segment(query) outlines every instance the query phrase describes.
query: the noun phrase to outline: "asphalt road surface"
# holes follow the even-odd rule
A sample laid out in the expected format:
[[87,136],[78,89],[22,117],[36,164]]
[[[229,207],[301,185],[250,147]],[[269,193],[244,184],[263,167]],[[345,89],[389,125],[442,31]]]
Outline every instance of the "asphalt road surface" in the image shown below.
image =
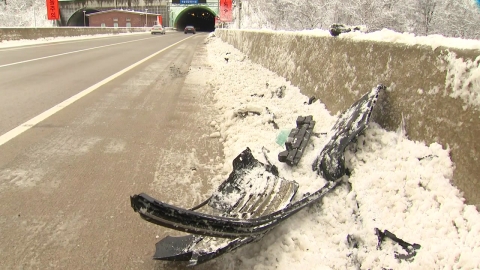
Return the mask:
[[[182,269],[185,265],[152,261],[155,243],[167,234],[176,235],[181,234],[143,221],[130,207],[129,195],[144,192],[175,205],[190,207],[206,199],[214,188],[208,179],[217,173],[217,165],[223,163],[222,150],[218,139],[205,136],[216,131],[210,124],[215,113],[212,103],[212,87],[208,81],[210,74],[206,60],[206,34],[188,35],[177,33],[155,36],[146,33],[0,49],[0,269]],[[200,269],[223,269],[215,262],[200,265]]]

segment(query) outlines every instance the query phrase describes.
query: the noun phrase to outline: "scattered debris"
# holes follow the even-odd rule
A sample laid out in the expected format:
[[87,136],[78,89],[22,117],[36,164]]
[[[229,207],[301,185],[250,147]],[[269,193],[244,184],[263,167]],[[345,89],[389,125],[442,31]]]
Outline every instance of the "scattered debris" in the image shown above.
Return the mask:
[[305,150],[311,136],[313,129],[315,125],[315,122],[312,115],[304,117],[299,115],[296,121],[296,128],[292,129],[285,143],[286,150],[279,153],[278,157],[278,161],[287,163],[289,165],[294,166],[298,164]]
[[244,105],[239,108],[234,112],[234,116],[244,118],[249,115],[261,115],[263,108],[258,106],[250,105]]
[[[354,236],[350,234],[348,234],[347,237],[347,243],[350,249],[358,249],[360,244],[360,239],[358,239]],[[351,259],[352,266],[353,264],[356,268],[357,269],[363,269],[361,268],[361,264],[359,261],[357,254],[358,253],[353,251],[346,255]]]
[[[289,204],[298,189],[298,183],[286,180],[278,176],[278,169],[271,164],[265,165],[254,158],[251,152],[248,148],[233,160],[233,170],[228,178],[208,200],[190,210],[182,209],[158,201],[145,194],[131,196],[132,207],[146,220],[156,224],[178,230],[200,234],[175,237],[168,236],[156,244],[156,252],[153,259],[166,260],[189,261],[191,265],[204,262],[243,245],[259,239],[272,228],[279,224],[284,218],[282,210],[284,206]],[[214,216],[192,211],[206,206],[222,213],[218,216]],[[217,248],[212,250],[212,244]]]
[[265,166],[266,170],[271,172],[275,175],[279,175],[278,168],[269,161],[267,153],[271,152],[267,149],[268,148],[262,147],[262,152],[264,156],[265,160],[267,164]]
[[422,157],[418,158],[419,162],[420,161],[424,159],[429,159],[438,158],[438,156],[436,155],[429,155]]
[[352,248],[358,248],[359,246],[359,240],[354,237],[353,235],[349,234],[347,236],[347,242],[349,247]]
[[[344,150],[360,132],[365,129],[379,91],[386,87],[379,85],[352,105],[350,109],[342,114],[332,130],[333,135],[312,166],[312,170],[318,170],[329,181],[320,189],[312,193],[308,193],[292,202],[299,185],[294,181],[287,180],[279,176],[278,168],[270,163],[267,156],[266,149],[262,148],[267,164],[262,163],[254,158],[248,147],[233,160],[233,170],[228,177],[211,197],[201,204],[190,209],[180,208],[155,199],[143,193],[130,197],[131,207],[146,221],[172,229],[194,234],[177,237],[167,236],[157,243],[154,258],[160,260],[189,261],[191,266],[202,263],[242,246],[260,239],[276,226],[302,209],[318,201],[342,182],[346,171],[344,163]],[[315,123],[312,116],[297,118],[297,134],[305,133],[309,137]],[[384,237],[394,239],[413,252],[421,246],[416,244],[411,245],[399,239],[387,231],[381,233],[378,229],[379,242],[383,241]],[[288,150],[299,146],[304,151],[308,137],[302,136],[303,140],[293,139],[286,144]],[[263,109],[250,106],[245,106],[234,114],[244,116],[251,113],[260,114]],[[358,248],[358,240],[349,234],[347,241],[351,247]],[[398,254],[399,259],[407,259],[411,257],[412,252],[406,255]],[[296,156],[291,159],[292,164],[299,162]],[[198,212],[194,210],[206,207],[206,211]]]
[[171,75],[171,76],[175,78],[182,77],[186,76],[189,72],[190,71],[182,71],[182,69],[174,64],[173,65],[169,67]]
[[307,104],[310,105],[314,103],[317,99],[315,96],[311,96],[313,97],[310,97]]
[[406,254],[400,254],[397,252],[395,252],[395,258],[401,260],[408,260],[413,259],[413,258],[416,254],[416,250],[420,249],[421,245],[415,243],[411,244],[399,238],[394,234],[387,230],[385,230],[382,232],[377,228],[375,228],[375,234],[377,235],[378,241],[377,245],[377,249],[381,249],[381,245],[384,241],[386,237],[397,243],[408,253]]
[[362,27],[360,26],[350,26],[343,24],[332,24],[330,27],[330,34],[333,36],[338,36],[343,33],[347,33],[353,31],[361,31]]
[[285,94],[286,86],[283,85],[283,86],[278,87],[276,90],[271,92],[271,98],[274,98],[272,97],[277,96],[279,98],[283,98]]
[[312,165],[312,169],[322,175],[327,180],[332,181],[337,179],[346,174],[345,160],[344,153],[346,147],[366,128],[374,106],[378,97],[379,92],[384,90],[387,88],[383,85],[379,85],[363,96],[341,115],[329,133],[331,137],[329,141],[322,150],[317,158]]
[[266,109],[267,114],[271,115],[271,119],[267,121],[269,122],[268,123],[273,125],[274,129],[279,129],[279,127],[277,123],[275,122],[275,118],[276,118],[274,113],[271,112],[268,107],[264,108]]

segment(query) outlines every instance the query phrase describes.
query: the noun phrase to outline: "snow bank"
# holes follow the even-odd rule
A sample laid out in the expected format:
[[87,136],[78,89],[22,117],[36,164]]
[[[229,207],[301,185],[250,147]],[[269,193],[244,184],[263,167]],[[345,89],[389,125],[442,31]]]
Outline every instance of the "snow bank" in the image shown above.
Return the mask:
[[[350,33],[333,37],[320,30],[296,32],[217,30],[215,34],[247,55],[249,59],[285,78],[300,89],[304,95],[318,97],[333,114],[343,111],[362,95],[379,83],[386,85],[388,90],[388,96],[381,105],[386,108],[375,120],[387,130],[395,130],[402,125],[411,139],[428,143],[437,143],[450,147],[455,167],[453,182],[463,193],[468,202],[480,207],[480,184],[478,177],[480,170],[476,160],[480,159],[480,141],[475,139],[480,129],[480,65],[480,50],[475,50],[438,47],[440,37],[416,37],[406,34],[396,34],[390,31],[375,33]],[[468,47],[475,42],[466,40],[464,46],[457,44],[457,48]],[[433,44],[436,49],[422,45],[422,39]],[[462,42],[464,40],[440,38],[446,40]],[[408,41],[411,45],[397,41],[402,39]]]
[[[428,145],[410,140],[401,132],[386,131],[375,123],[371,123],[368,129],[346,152],[347,166],[353,171],[348,184],[342,185],[324,198],[322,202],[300,212],[276,228],[260,241],[249,245],[206,264],[205,269],[217,266],[222,269],[407,269],[459,268],[470,269],[480,268],[480,215],[473,206],[465,205],[460,192],[450,184],[453,172],[453,165],[449,157],[449,152],[436,143]],[[224,180],[231,170],[231,160],[247,147],[251,148],[255,157],[263,161],[262,146],[268,150],[268,159],[278,167],[282,177],[297,181],[300,185],[297,198],[322,186],[326,181],[311,170],[311,164],[326,142],[326,136],[313,136],[309,147],[296,168],[277,161],[277,154],[284,149],[274,141],[281,130],[294,128],[297,115],[313,115],[317,123],[313,132],[320,133],[328,132],[336,118],[329,113],[324,104],[317,101],[311,105],[307,104],[308,97],[284,78],[252,62],[244,54],[217,38],[209,38],[208,43],[209,61],[215,78],[212,82],[219,116],[212,120],[219,125],[225,152]],[[405,253],[399,245],[387,240],[377,250],[377,238],[375,228],[391,231],[407,242],[422,245],[413,260],[396,260],[394,252]],[[249,106],[253,108],[265,108],[259,112],[240,116],[234,112]],[[271,94],[282,85],[285,89],[283,98]],[[270,120],[278,124],[279,129],[275,129]],[[354,239],[357,244],[353,244],[346,239]]]

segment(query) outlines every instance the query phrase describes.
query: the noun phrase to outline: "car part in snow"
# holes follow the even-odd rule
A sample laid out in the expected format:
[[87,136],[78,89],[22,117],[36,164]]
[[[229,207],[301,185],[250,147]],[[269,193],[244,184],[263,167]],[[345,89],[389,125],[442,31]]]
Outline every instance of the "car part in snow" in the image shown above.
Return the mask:
[[[142,193],[131,197],[131,206],[144,219],[152,223],[177,230],[197,234],[178,237],[166,237],[157,243],[154,259],[164,260],[189,261],[192,265],[204,262],[246,244],[260,239],[282,221],[321,198],[338,185],[339,181],[329,182],[319,190],[293,203],[291,201],[295,194],[298,187],[296,182],[286,180],[278,176],[278,169],[271,164],[265,165],[254,158],[248,148],[233,160],[234,169],[226,181],[222,183],[212,197],[202,204],[210,214],[179,208],[162,202]],[[203,207],[197,206],[195,210]]]
[[[156,207],[148,204],[163,204],[144,194],[135,195],[131,197],[132,207],[140,213],[142,217],[151,222],[176,229],[175,221],[188,228],[180,227],[181,231],[192,231],[206,235],[189,235],[178,237],[168,236],[157,243],[154,258],[160,260],[190,261],[190,266],[204,262],[236,248],[259,239],[270,229],[268,228],[258,234],[243,233],[244,236],[237,236],[233,233],[220,233],[220,237],[227,234],[229,238],[214,237],[207,235],[216,235],[215,231],[209,232],[209,224],[224,218],[225,224],[219,226],[228,225],[228,221],[243,218],[256,218],[279,211],[289,204],[298,189],[298,184],[293,181],[288,181],[278,176],[278,169],[267,160],[267,166],[254,158],[250,151],[247,147],[233,162],[234,169],[228,178],[208,200],[189,210],[182,210],[194,215],[193,211],[208,205],[209,211],[219,214],[215,216],[211,215],[203,233],[195,229],[191,230],[187,227],[195,227],[195,222],[204,223],[204,221],[195,218],[191,220],[187,218],[182,221],[183,217],[172,213],[173,223],[164,224],[168,221],[158,222],[155,215],[148,214],[149,210],[153,212]],[[170,210],[180,209],[173,206],[172,209],[166,210],[165,215]],[[277,223],[273,222],[269,227],[273,228]]]
[[399,238],[394,234],[387,230],[381,231],[377,228],[375,228],[375,234],[377,235],[378,241],[377,245],[377,249],[381,249],[381,245],[385,239],[385,238],[389,238],[393,241],[399,244],[407,253],[408,254],[399,254],[398,252],[394,252],[395,256],[396,259],[405,260],[409,260],[413,258],[416,254],[416,250],[420,249],[421,245],[415,243],[411,244]]
[[347,33],[353,31],[360,31],[362,27],[358,26],[349,26],[342,24],[332,24],[329,31],[332,36],[339,36],[340,34]]
[[292,129],[285,143],[286,150],[279,153],[278,156],[278,161],[288,163],[286,164],[293,166],[297,165],[302,157],[313,131],[315,124],[315,122],[312,115],[304,117],[302,116],[298,116],[296,122],[296,128]]
[[327,180],[332,181],[338,179],[343,176],[346,172],[344,152],[346,147],[366,128],[374,106],[377,100],[379,92],[386,89],[386,87],[382,85],[378,85],[363,96],[341,115],[329,133],[330,139],[313,163],[311,168]]
[[314,103],[317,99],[315,96],[311,96],[308,101],[307,104],[310,105]]
[[[216,192],[203,203],[188,210],[161,202],[143,193],[131,196],[131,207],[144,219],[152,223],[177,230],[196,234],[177,237],[167,236],[156,244],[156,252],[153,259],[181,261],[188,261],[193,265],[207,261],[231,250],[260,239],[282,221],[288,218],[305,207],[319,200],[342,181],[345,170],[343,163],[331,163],[332,159],[343,161],[343,155],[345,148],[366,126],[379,91],[385,87],[379,86],[368,94],[364,96],[342,115],[333,128],[333,135],[315,163],[314,169],[320,169],[325,178],[331,181],[315,192],[307,194],[297,201],[291,202],[299,185],[295,182],[279,177],[278,168],[269,162],[264,148],[263,153],[268,164],[264,164],[254,158],[249,147],[233,160],[233,170],[226,181],[222,183]],[[199,212],[194,210],[205,208],[205,212]]]
[[255,159],[248,148],[234,160],[234,170],[226,181],[222,184],[207,204],[212,208],[218,210],[216,214],[210,214],[191,211],[161,202],[143,193],[131,197],[131,204],[134,210],[139,213],[141,217],[152,223],[177,230],[202,235],[217,237],[234,238],[261,234],[277,225],[306,206],[320,199],[337,185],[340,181],[329,182],[319,190],[293,203],[286,203],[285,198],[291,200],[297,188],[296,182],[283,179],[274,174],[274,170],[267,171],[264,164]]

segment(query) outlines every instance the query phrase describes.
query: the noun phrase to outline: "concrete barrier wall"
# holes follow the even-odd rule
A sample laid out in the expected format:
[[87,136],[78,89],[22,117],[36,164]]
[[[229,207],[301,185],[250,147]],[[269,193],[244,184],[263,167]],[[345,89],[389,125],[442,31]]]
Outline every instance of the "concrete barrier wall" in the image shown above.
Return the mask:
[[361,96],[380,82],[389,88],[381,100],[379,113],[373,120],[388,130],[397,130],[404,119],[407,135],[410,139],[428,144],[436,142],[451,150],[451,158],[455,165],[453,184],[463,192],[467,203],[475,205],[480,210],[480,115],[479,110],[480,96],[480,51],[452,49],[440,47],[402,45],[393,43],[368,41],[356,41],[344,38],[313,36],[291,33],[273,33],[258,31],[229,30],[217,29],[216,35],[246,54],[251,60],[288,79],[308,97],[314,96],[321,100],[333,114],[346,109]]
[[41,38],[56,37],[66,37],[87,35],[108,34],[130,33],[133,32],[145,32],[151,28],[106,28],[84,27],[52,27],[50,28],[0,28],[0,41],[23,40],[37,39]]

